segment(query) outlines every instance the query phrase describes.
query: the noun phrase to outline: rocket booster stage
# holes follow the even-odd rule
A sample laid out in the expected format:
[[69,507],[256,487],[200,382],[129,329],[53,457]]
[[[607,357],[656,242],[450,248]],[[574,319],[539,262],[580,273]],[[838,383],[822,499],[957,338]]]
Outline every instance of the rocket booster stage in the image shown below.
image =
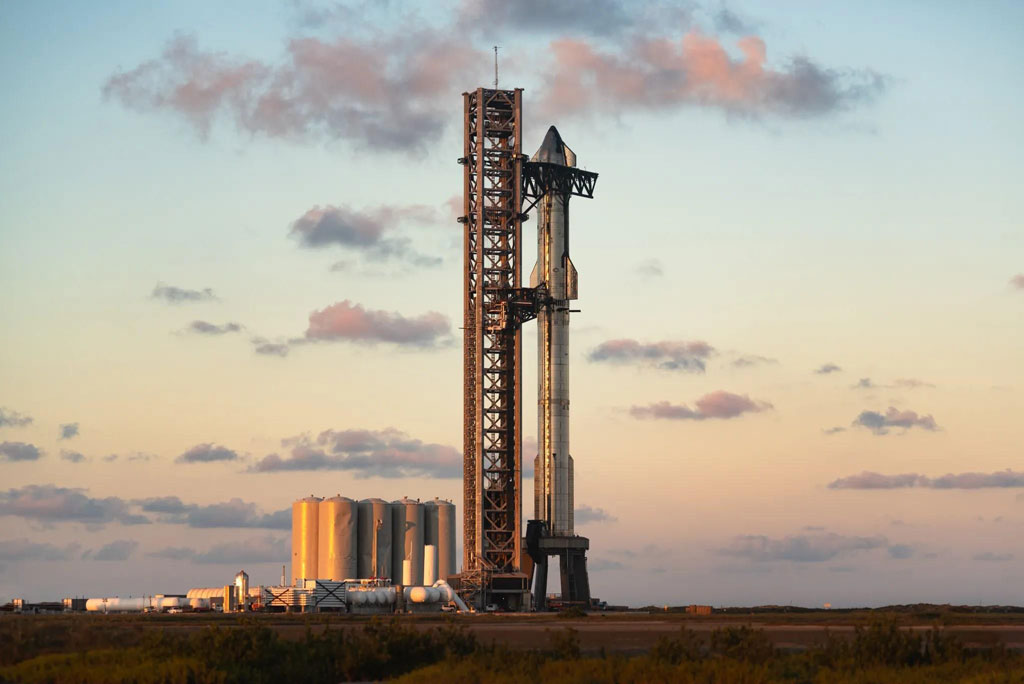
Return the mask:
[[[574,502],[573,461],[570,455],[569,428],[569,301],[578,299],[577,272],[569,257],[569,193],[547,192],[538,205],[538,258],[531,277],[530,287],[545,284],[550,298],[541,305],[538,315],[538,453],[535,462],[535,519],[547,521],[550,534],[558,536],[574,536]],[[532,161],[576,167],[575,154],[563,142],[556,128],[552,125]]]

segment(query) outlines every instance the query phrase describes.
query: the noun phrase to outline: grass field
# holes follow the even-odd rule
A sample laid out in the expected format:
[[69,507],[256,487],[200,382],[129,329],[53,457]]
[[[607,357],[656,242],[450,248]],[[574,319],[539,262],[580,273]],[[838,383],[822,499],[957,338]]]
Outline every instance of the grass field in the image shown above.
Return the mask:
[[703,682],[753,684],[775,682],[827,683],[911,682],[1024,683],[1024,615],[943,612],[923,611],[721,614],[698,618],[675,613],[592,614],[588,616],[526,615],[437,616],[381,620],[340,615],[37,615],[0,616],[0,682],[78,682],[85,684],[116,682],[323,682],[396,680],[406,682]]

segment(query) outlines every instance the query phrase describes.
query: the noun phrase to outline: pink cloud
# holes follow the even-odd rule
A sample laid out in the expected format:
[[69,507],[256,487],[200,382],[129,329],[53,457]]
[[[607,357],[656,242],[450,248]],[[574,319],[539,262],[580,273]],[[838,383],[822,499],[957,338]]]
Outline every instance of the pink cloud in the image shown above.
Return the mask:
[[774,407],[767,402],[753,400],[746,395],[740,395],[719,390],[705,395],[695,401],[695,409],[685,404],[676,405],[664,400],[644,406],[633,406],[630,410],[631,415],[638,418],[685,420],[730,419],[746,414],[770,410]]
[[554,41],[550,47],[553,60],[541,97],[542,107],[549,116],[601,111],[619,112],[626,109],[660,109],[686,105],[716,107],[732,113],[751,115],[769,113],[790,116],[816,115],[843,109],[877,95],[884,88],[882,76],[870,71],[837,71],[821,67],[804,57],[793,58],[783,69],[773,69],[767,62],[767,49],[763,40],[755,36],[740,37],[735,46],[740,55],[734,58],[718,39],[691,31],[678,40],[655,38],[639,38],[619,52],[603,51],[584,39],[567,38]]
[[368,310],[360,305],[345,300],[309,314],[309,326],[304,336],[309,340],[347,340],[367,343],[388,342],[403,346],[420,347],[432,347],[441,344],[450,333],[450,324],[447,318],[438,312],[429,312],[416,317],[408,318],[394,312]]
[[1018,289],[1024,290],[1024,273],[1016,275],[1010,279],[1010,285]]
[[160,56],[109,77],[103,87],[104,96],[132,109],[147,111],[168,111],[184,118],[205,139],[218,117],[228,117],[241,132],[291,139],[334,138],[350,140],[359,146],[390,150],[418,151],[437,138],[451,118],[449,103],[482,60],[481,53],[463,41],[451,41],[447,35],[422,31],[403,32],[391,38],[355,39],[343,37],[328,42],[314,37],[294,38],[289,44],[285,61],[277,66],[222,53],[201,51],[193,37],[179,36],[170,41]]

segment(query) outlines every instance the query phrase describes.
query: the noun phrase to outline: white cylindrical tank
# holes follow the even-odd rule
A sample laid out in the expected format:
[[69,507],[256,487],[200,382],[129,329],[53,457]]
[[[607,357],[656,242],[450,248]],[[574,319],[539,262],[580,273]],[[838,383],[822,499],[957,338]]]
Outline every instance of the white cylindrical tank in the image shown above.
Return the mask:
[[318,544],[318,569],[317,578],[339,581],[358,577],[357,549],[358,535],[358,505],[354,500],[338,495],[319,502]]
[[392,542],[393,546],[393,578],[402,577],[403,562],[407,560],[411,562],[411,578],[408,584],[422,584],[422,574],[424,534],[424,513],[422,504],[418,501],[406,498],[392,502],[393,532]]
[[437,580],[437,547],[433,544],[426,544],[424,547],[424,560],[423,585],[433,585]]
[[208,598],[191,598],[187,599],[191,608],[194,610],[210,610],[210,602]]
[[[390,504],[379,498],[362,499],[358,504],[358,578],[382,577],[387,578],[392,577],[392,512]],[[373,551],[376,539],[377,567],[373,568]]]
[[437,498],[424,504],[424,544],[436,545],[437,571],[436,579],[446,580],[451,575],[457,573],[456,562],[456,528],[455,505],[449,501]]
[[145,598],[123,598],[114,597],[110,598],[94,598],[86,600],[86,610],[90,612],[140,612],[151,605],[151,599]]
[[320,498],[311,496],[294,502],[292,506],[292,576],[293,586],[298,580],[317,578],[318,568],[318,523]]

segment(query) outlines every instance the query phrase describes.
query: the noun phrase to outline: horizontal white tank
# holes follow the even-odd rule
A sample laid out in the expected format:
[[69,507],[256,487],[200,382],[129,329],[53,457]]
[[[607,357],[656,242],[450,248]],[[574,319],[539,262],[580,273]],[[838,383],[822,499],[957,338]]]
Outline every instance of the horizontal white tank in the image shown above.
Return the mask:
[[123,612],[142,612],[146,610],[165,611],[171,609],[194,609],[205,610],[210,608],[210,603],[208,599],[158,596],[160,597],[143,597],[121,598],[117,597],[97,598],[91,598],[86,601],[86,611],[91,612],[104,612],[108,613]]

